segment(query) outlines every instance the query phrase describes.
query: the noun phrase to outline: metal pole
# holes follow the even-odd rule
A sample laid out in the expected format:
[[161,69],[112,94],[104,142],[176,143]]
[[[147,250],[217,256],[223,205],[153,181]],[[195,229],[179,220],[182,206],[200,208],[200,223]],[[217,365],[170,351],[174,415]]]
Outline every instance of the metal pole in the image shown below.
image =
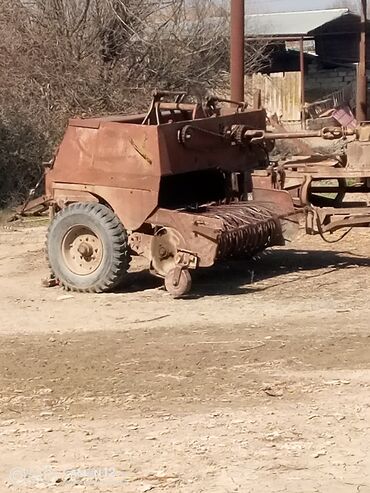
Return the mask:
[[231,0],[231,35],[230,58],[231,88],[231,100],[236,101],[244,101],[244,41],[245,43],[244,35],[245,11],[244,0]]
[[367,120],[367,85],[366,62],[366,41],[367,19],[367,0],[360,0],[361,4],[361,27],[360,31],[359,54],[359,61],[357,71],[357,87],[356,110],[356,117],[358,122],[365,121]]
[[301,85],[301,124],[302,128],[306,128],[305,104],[305,71],[304,50],[304,39],[302,36],[300,39],[300,63]]

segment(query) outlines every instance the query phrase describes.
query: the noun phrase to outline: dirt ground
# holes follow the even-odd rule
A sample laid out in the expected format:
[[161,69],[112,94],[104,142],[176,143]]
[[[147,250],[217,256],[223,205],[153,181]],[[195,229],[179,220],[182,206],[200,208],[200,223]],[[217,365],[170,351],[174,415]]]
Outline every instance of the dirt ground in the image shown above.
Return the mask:
[[210,493],[253,492],[370,492],[370,288],[369,275],[370,231],[354,231],[342,242],[330,246],[318,238],[302,237],[289,247],[273,250],[259,261],[230,263],[196,274],[191,297],[175,301],[161,288],[161,283],[142,270],[143,264],[134,263],[130,291],[99,295],[69,294],[58,288],[43,288],[39,280],[48,274],[43,252],[45,227],[3,229],[0,225],[0,491],[110,492],[135,493],[153,492]]

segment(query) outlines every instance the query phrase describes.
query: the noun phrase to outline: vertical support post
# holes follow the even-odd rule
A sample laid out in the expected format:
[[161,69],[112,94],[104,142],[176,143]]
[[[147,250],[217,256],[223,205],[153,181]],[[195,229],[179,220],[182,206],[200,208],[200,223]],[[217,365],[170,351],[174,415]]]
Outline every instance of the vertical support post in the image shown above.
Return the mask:
[[231,0],[231,25],[230,62],[231,84],[231,99],[235,101],[244,101],[244,48],[245,38],[244,34],[245,28],[244,26],[245,22],[245,9],[244,0]]
[[303,35],[300,39],[300,64],[301,86],[301,120],[301,126],[304,130],[306,127],[305,103],[305,70],[304,49],[304,40]]
[[360,30],[359,53],[359,61],[357,69],[357,86],[356,109],[356,118],[359,123],[367,120],[367,85],[366,62],[366,42],[367,20],[367,0],[361,0],[361,26]]
[[258,109],[262,109],[262,96],[261,91],[262,90],[258,89],[254,92],[253,97],[253,109],[260,110]]

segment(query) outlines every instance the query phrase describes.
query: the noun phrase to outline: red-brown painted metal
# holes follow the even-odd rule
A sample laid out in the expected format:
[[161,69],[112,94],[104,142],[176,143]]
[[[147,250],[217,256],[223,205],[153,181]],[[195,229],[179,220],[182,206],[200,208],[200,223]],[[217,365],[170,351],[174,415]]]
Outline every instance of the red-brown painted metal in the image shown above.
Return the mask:
[[[186,102],[183,95],[176,96],[175,102],[162,101],[168,94],[156,93],[147,115],[123,116],[92,119],[72,119],[58,150],[52,167],[46,175],[46,191],[55,211],[75,202],[99,202],[109,206],[116,214],[128,232],[131,254],[143,255],[150,259],[152,273],[165,277],[170,285],[186,278],[178,271],[211,266],[218,259],[243,255],[253,255],[269,246],[284,244],[280,220],[294,213],[293,202],[286,191],[266,191],[266,195],[259,193],[259,201],[243,201],[252,190],[250,176],[253,169],[267,164],[264,144],[238,141],[232,128],[246,128],[264,132],[266,119],[265,110],[247,110],[239,103],[234,112],[221,110],[217,98],[211,98],[206,106]],[[181,206],[176,205],[178,196],[182,196]],[[177,292],[175,284],[172,291]]]
[[367,84],[368,80],[367,79],[366,54],[367,48],[366,49],[367,41],[367,0],[360,0],[361,10],[361,24],[359,44],[359,61],[357,71],[357,82],[356,105],[356,118],[359,123],[367,120],[367,115],[368,111],[367,106],[367,93],[368,89]]
[[245,20],[245,0],[231,0],[231,36],[230,59],[231,89],[231,100],[244,101],[244,66]]
[[[127,228],[131,230],[138,229],[158,205],[161,177],[219,168],[227,172],[245,171],[258,165],[258,160],[264,157],[256,150],[231,145],[225,139],[219,146],[209,148],[204,145],[199,149],[187,148],[179,142],[178,136],[184,126],[184,122],[190,122],[201,131],[216,132],[236,124],[244,124],[254,128],[265,128],[265,112],[261,110],[254,110],[192,120],[192,112],[187,111],[181,116],[187,120],[174,122],[170,111],[161,110],[163,124],[155,125],[141,124],[145,117],[107,119],[71,120],[63,140],[57,152],[52,170],[46,175],[46,194],[53,196],[55,190],[69,190],[73,189],[88,193],[111,205]],[[179,118],[179,113],[174,114]]]
[[[217,260],[243,255],[252,256],[268,247],[282,244],[293,237],[297,229],[297,215],[305,217],[307,233],[323,235],[347,226],[370,226],[370,207],[365,203],[343,203],[344,196],[357,190],[346,180],[359,180],[361,192],[370,193],[370,125],[363,125],[355,130],[327,128],[319,132],[289,132],[271,133],[266,131],[266,115],[264,110],[247,110],[240,106],[233,112],[215,106],[216,98],[204,105],[187,102],[182,94],[173,102],[163,102],[164,95],[157,93],[147,114],[104,118],[71,120],[51,167],[46,174],[45,202],[50,206],[53,213],[73,203],[92,202],[104,204],[113,210],[127,231],[130,254],[147,256],[153,273],[165,278],[174,294],[190,288],[189,276],[181,272],[200,267],[211,267]],[[299,159],[271,165],[268,155],[274,140],[319,136],[325,139],[349,138],[347,159]]]

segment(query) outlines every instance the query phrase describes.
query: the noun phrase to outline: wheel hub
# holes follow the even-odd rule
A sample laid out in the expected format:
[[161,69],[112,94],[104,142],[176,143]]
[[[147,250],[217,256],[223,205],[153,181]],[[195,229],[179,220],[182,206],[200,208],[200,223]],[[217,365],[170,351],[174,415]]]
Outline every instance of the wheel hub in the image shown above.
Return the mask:
[[85,259],[86,260],[91,257],[93,256],[93,247],[88,243],[84,242],[78,247],[78,251]]
[[192,284],[191,277],[189,271],[178,266],[170,271],[165,278],[165,286],[167,291],[175,298],[181,297],[189,292],[191,288]]
[[64,237],[62,244],[62,253],[65,263],[69,270],[78,275],[87,275],[91,274],[97,270],[101,264],[103,253],[103,246],[101,240],[91,229],[81,225],[76,225],[69,230]]

